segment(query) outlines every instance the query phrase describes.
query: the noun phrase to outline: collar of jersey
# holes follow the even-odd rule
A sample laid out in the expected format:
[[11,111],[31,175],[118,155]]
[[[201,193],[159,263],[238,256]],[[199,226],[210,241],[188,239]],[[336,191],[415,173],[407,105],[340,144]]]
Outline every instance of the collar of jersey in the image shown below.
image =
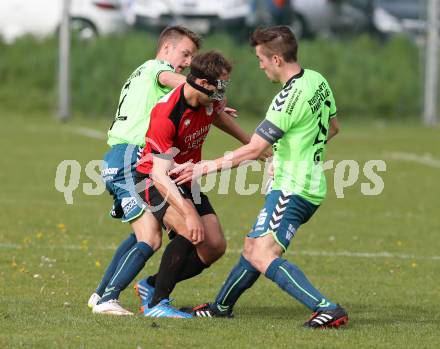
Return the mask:
[[304,74],[304,70],[302,67],[299,73],[294,75],[290,78],[289,79],[285,84],[283,87],[284,88],[290,85],[291,82],[296,79],[301,78]]
[[162,60],[156,60],[159,62],[163,64],[167,65],[174,70],[175,70],[174,66],[170,63],[168,61]]

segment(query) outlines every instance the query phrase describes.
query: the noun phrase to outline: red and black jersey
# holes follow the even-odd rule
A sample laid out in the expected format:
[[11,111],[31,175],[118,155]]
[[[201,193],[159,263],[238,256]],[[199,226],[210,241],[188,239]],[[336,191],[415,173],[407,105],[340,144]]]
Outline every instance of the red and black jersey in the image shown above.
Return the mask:
[[187,162],[191,160],[196,163],[201,161],[201,149],[213,121],[221,107],[217,102],[211,108],[201,105],[197,107],[190,106],[186,101],[184,95],[184,83],[162,98],[151,111],[149,127],[146,134],[146,144],[143,150],[142,158],[136,169],[139,173],[150,174],[152,169],[153,164],[151,154],[173,154],[172,148],[176,148],[180,151],[174,157],[174,161],[179,164]]

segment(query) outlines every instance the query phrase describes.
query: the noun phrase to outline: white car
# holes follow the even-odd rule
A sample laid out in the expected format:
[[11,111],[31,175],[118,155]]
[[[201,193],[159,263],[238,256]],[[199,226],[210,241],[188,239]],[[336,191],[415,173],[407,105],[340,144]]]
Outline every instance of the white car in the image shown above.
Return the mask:
[[227,26],[241,28],[245,26],[246,21],[252,14],[252,0],[148,0],[125,0],[127,5],[125,13],[128,23],[139,27],[145,27],[162,28],[171,25],[183,25],[195,31],[203,34],[215,28],[223,27]]
[[[60,25],[61,21],[63,0],[0,0],[0,36],[5,42],[11,43],[18,37],[28,34],[41,38],[56,33]],[[70,13],[72,28],[77,30],[78,34],[83,38],[89,38],[99,34],[122,31],[127,28],[120,0],[71,0]]]
[[363,11],[353,4],[359,0],[344,1],[334,0],[290,0],[295,16],[295,22],[291,25],[299,37],[306,35],[321,35],[328,36],[335,32],[354,31],[362,31],[367,25],[368,19]]
[[427,17],[426,1],[420,0],[375,0],[373,10],[372,18],[373,24],[376,30],[385,35],[389,35],[403,33],[407,33],[414,36],[423,35],[426,29],[426,15]]

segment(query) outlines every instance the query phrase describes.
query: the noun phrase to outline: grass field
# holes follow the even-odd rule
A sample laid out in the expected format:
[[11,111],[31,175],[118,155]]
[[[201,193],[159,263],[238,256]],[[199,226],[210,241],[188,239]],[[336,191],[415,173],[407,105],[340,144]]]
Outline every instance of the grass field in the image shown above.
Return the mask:
[[[235,309],[235,320],[153,320],[140,317],[118,318],[92,315],[86,306],[87,299],[96,286],[115,246],[129,233],[129,227],[109,218],[107,214],[111,201],[109,195],[87,196],[82,193],[82,184],[91,181],[83,175],[78,189],[73,193],[74,205],[66,205],[62,193],[55,190],[54,179],[58,162],[67,159],[78,159],[83,169],[89,160],[101,158],[106,148],[100,133],[85,132],[90,129],[102,132],[108,127],[108,121],[78,119],[66,124],[55,123],[47,116],[34,117],[2,113],[0,135],[1,155],[0,266],[0,348],[258,348],[438,348],[440,329],[440,265],[439,220],[440,130],[423,128],[414,124],[407,125],[372,123],[342,125],[341,134],[329,146],[328,159],[356,159],[361,165],[360,181],[345,191],[345,198],[337,199],[331,188],[327,200],[310,222],[301,228],[291,245],[287,258],[301,266],[310,278],[328,297],[341,303],[350,313],[350,325],[343,330],[309,331],[300,327],[310,312],[263,277],[241,299]],[[223,224],[229,246],[225,256],[198,278],[179,284],[173,294],[176,306],[191,305],[212,300],[238,256],[244,234],[249,230],[263,202],[263,196],[238,196],[232,189],[229,195],[209,194]],[[381,174],[385,184],[383,194],[376,196],[361,195],[361,182],[368,182],[362,174],[363,163],[371,159],[384,159],[388,170]],[[210,158],[237,145],[214,131],[208,140],[205,157]],[[122,295],[122,303],[134,311],[138,305],[131,286]],[[142,272],[143,276],[156,271],[161,253],[157,253]],[[257,120],[248,121],[243,114],[240,121],[250,130]],[[328,171],[329,187],[332,188],[332,171]],[[249,178],[258,184],[258,174]]]

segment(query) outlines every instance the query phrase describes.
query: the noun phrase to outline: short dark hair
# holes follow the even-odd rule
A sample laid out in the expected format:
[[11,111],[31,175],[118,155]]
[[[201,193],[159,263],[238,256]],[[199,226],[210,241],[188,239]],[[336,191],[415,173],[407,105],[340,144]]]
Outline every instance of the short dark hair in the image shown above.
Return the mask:
[[288,26],[271,26],[273,27],[261,28],[257,28],[252,34],[250,38],[250,44],[254,47],[260,45],[263,47],[263,51],[266,56],[279,55],[287,62],[296,62],[297,58],[298,44],[294,34]]
[[189,38],[195,45],[198,50],[202,46],[202,41],[200,36],[194,32],[182,26],[169,26],[163,30],[159,36],[158,41],[158,50],[160,50],[166,41],[171,39],[175,39],[179,40],[185,37]]
[[[192,59],[190,67],[195,71],[197,71],[201,73],[208,78],[214,80],[218,79],[225,71],[229,74],[232,70],[232,63],[225,58],[222,54],[215,50],[211,50],[197,55]],[[190,73],[188,76],[191,79],[196,78]]]

